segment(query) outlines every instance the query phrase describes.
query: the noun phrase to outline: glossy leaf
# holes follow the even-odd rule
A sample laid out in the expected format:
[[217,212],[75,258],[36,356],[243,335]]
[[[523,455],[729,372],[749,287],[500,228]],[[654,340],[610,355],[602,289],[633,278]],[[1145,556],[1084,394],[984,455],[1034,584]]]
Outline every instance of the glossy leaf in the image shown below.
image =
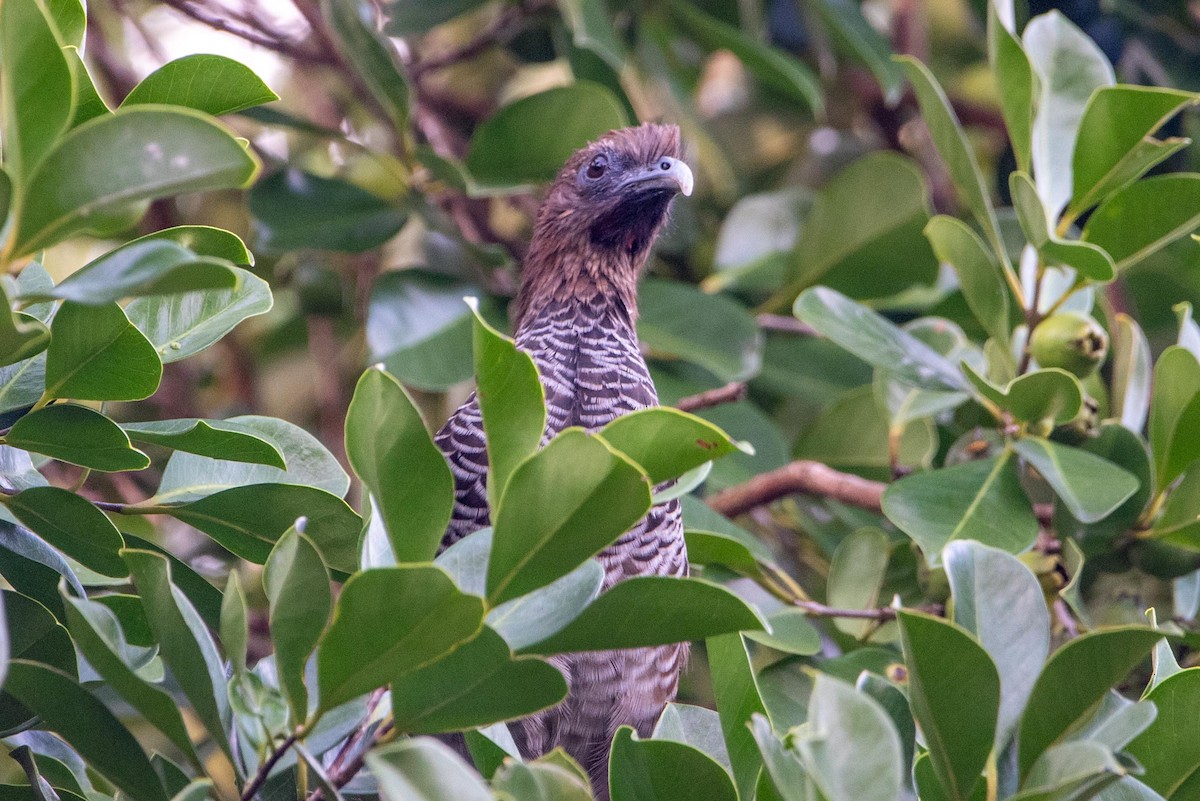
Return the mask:
[[930,564],[936,564],[945,545],[958,539],[972,539],[1011,553],[1020,553],[1034,543],[1038,528],[1030,503],[1021,486],[1015,462],[1010,451],[1005,451],[997,457],[969,462],[938,470],[913,474],[893,483],[883,494],[883,510],[890,520],[919,544]]
[[1175,446],[1177,431],[1186,411],[1200,392],[1200,361],[1183,347],[1171,346],[1163,352],[1154,366],[1153,393],[1150,410],[1149,437],[1154,457],[1157,489],[1164,489],[1178,474],[1171,475],[1170,464],[1174,461],[1176,466],[1185,459],[1179,458],[1172,460],[1172,452],[1192,451],[1191,440],[1179,439],[1179,447]]
[[1004,269],[977,234],[958,219],[944,215],[937,215],[930,220],[924,231],[938,259],[954,267],[965,299],[977,319],[991,337],[1003,342],[1009,338],[1009,320],[1010,292],[1003,274]]
[[[586,81],[578,81],[568,86],[552,88],[505,105],[479,126],[472,137],[465,163],[472,177],[482,185],[501,188],[519,186],[552,179],[574,151],[612,129],[624,127],[627,123],[623,107],[606,87]],[[554,126],[543,125],[545,120],[554,120]]]
[[653,739],[680,742],[693,746],[707,755],[726,768],[730,768],[730,761],[721,727],[719,713],[710,708],[675,702],[671,702],[666,705],[655,726],[652,735]]
[[567,695],[567,682],[558,669],[535,657],[514,657],[502,637],[489,627],[484,627],[475,638],[436,660],[417,667],[392,680],[391,687],[392,708],[396,729],[416,733],[438,733],[468,729],[525,716],[556,704]]
[[1036,425],[1045,421],[1057,426],[1071,421],[1079,414],[1083,403],[1083,389],[1078,378],[1064,370],[1057,368],[1040,369],[1020,375],[1002,388],[993,385],[967,365],[962,370],[981,395],[1003,410],[1010,412],[1015,420]]
[[666,740],[636,739],[633,729],[627,725],[617,729],[612,746],[609,776],[612,801],[683,801],[694,797],[692,788],[703,787],[705,798],[711,801],[735,801],[738,796],[727,774],[722,767],[698,750],[686,744]]
[[1055,799],[1086,798],[1096,797],[1106,787],[1113,784],[1129,771],[1109,749],[1098,743],[1085,741],[1063,743],[1052,748],[1042,754],[1030,770],[1025,782],[1025,790],[1013,796],[1014,801],[1051,801]]
[[797,298],[794,311],[797,317],[815,328],[823,335],[868,363],[885,370],[917,387],[939,390],[964,390],[968,385],[958,369],[928,345],[871,310],[830,289],[817,287],[806,291]]
[[1019,731],[1019,762],[1021,775],[1027,774],[1039,756],[1062,737],[1074,724],[1091,711],[1109,689],[1143,659],[1161,636],[1154,629],[1135,627],[1121,627],[1095,631],[1071,640],[1052,655],[1034,686]]
[[1149,344],[1140,326],[1128,315],[1119,312],[1115,317],[1112,333],[1113,344],[1112,413],[1128,429],[1136,433],[1142,432],[1147,420],[1151,399],[1152,358]]
[[484,607],[479,598],[461,593],[444,571],[431,566],[409,565],[363,571],[353,576],[344,586],[335,607],[334,618],[318,650],[318,679],[321,707],[328,710],[437,660],[476,635],[483,623]]
[[1176,723],[1200,713],[1200,670],[1193,668],[1177,673],[1165,679],[1146,693],[1145,700],[1153,703],[1160,713],[1146,730],[1128,745],[1128,751],[1145,767],[1145,773],[1139,777],[1141,781],[1167,798],[1184,796],[1179,794],[1179,789],[1200,766],[1200,743],[1183,735],[1186,731]]
[[1000,106],[1019,170],[1028,172],[1031,168],[1032,131],[1037,82],[1032,67],[1016,33],[1011,4],[989,3],[987,15],[987,44],[989,61],[996,78]]
[[752,316],[740,305],[726,296],[708,294],[680,282],[648,279],[640,285],[639,296],[640,317],[637,326],[639,338],[655,353],[678,358],[705,368],[725,381],[740,381],[753,377],[761,367],[762,336]]
[[1105,460],[1086,451],[1036,437],[1027,437],[1017,441],[1014,446],[1018,454],[1037,470],[1075,517],[1085,523],[1094,523],[1108,516],[1137,491],[1140,483],[1135,476]]
[[250,317],[263,314],[271,309],[273,301],[268,283],[246,270],[233,268],[239,282],[233,290],[208,290],[168,296],[137,298],[126,307],[125,311],[129,319],[150,341],[163,363],[169,363],[189,357],[211,346],[244,320]]
[[141,400],[156,392],[162,375],[162,364],[152,344],[130,321],[119,305],[88,306],[66,301],[55,316],[51,326],[52,339],[47,353],[46,372],[46,393],[48,397],[87,400]]
[[129,245],[154,241],[166,241],[176,243],[200,256],[226,261],[239,266],[254,266],[255,260],[240,237],[230,231],[206,225],[180,225],[153,232],[132,241]]
[[370,751],[366,756],[366,764],[378,783],[379,794],[384,801],[440,801],[453,798],[457,801],[492,801],[493,796],[477,774],[448,746],[432,738],[413,738],[399,741]]
[[87,407],[71,404],[56,404],[25,415],[14,424],[6,439],[7,444],[87,468],[109,472],[140,470],[149,466],[150,461],[146,454],[133,447],[127,434],[109,418]]
[[738,792],[743,795],[751,790],[763,765],[763,758],[757,746],[750,725],[756,715],[765,715],[767,711],[762,699],[746,644],[741,634],[730,633],[707,639],[705,647],[712,676],[712,686],[727,755]]
[[345,433],[347,456],[356,473],[370,492],[387,530],[394,555],[401,562],[428,561],[436,553],[451,516],[454,499],[454,481],[444,456],[431,439],[417,408],[403,387],[384,371],[372,367],[360,378],[347,413]]
[[67,555],[104,576],[125,577],[128,572],[119,554],[124,542],[119,532],[105,514],[79,495],[61,488],[46,486],[27,489],[7,500],[7,507],[24,525]]
[[196,54],[176,59],[164,64],[138,83],[121,103],[122,108],[140,104],[157,104],[189,107],[214,116],[229,114],[279,99],[252,70],[240,63],[224,56],[205,54]]
[[306,720],[309,706],[304,674],[308,659],[324,631],[332,606],[332,598],[327,571],[316,547],[302,531],[303,527],[299,521],[283,535],[272,550],[263,570],[263,586],[268,600],[270,633],[275,652],[275,663],[281,685],[288,697],[294,720]]
[[935,773],[948,798],[966,800],[979,781],[995,739],[1001,687],[997,669],[985,650],[963,630],[931,616],[901,611],[898,615],[909,681],[909,698],[913,714],[925,737]]
[[1002,749],[1018,723],[1049,651],[1050,635],[1049,615],[1041,587],[1033,573],[1017,559],[1004,552],[977,542],[956,541],[947,545],[943,553],[943,562],[954,599],[954,622],[973,634],[994,662],[999,674],[1000,692],[994,748]]
[[225,129],[206,115],[183,108],[135,107],[94,119],[69,132],[46,156],[28,182],[43,189],[27,198],[15,236],[14,254],[29,254],[78,232],[90,230],[137,202],[188,192],[245,186],[254,178],[259,167],[256,158]]
[[1147,178],[1132,184],[1109,197],[1088,219],[1083,232],[1083,239],[1100,246],[1112,256],[1118,271],[1126,269],[1144,260],[1170,243],[1195,231],[1200,225],[1200,175],[1185,173]]
[[281,469],[286,469],[283,457],[275,446],[260,436],[253,428],[231,421],[185,418],[121,424],[121,428],[133,441],[152,444],[211,458],[271,466]]
[[1110,255],[1101,248],[1089,242],[1060,238],[1051,228],[1051,223],[1032,178],[1022,172],[1014,172],[1010,177],[1010,190],[1021,226],[1030,243],[1040,252],[1047,263],[1067,266],[1075,270],[1078,275],[1099,282],[1111,281],[1116,273],[1116,268]]
[[575,428],[564,432],[514,470],[495,516],[495,535],[488,568],[488,600],[492,606],[543,586],[571,571],[612,542],[642,517],[650,507],[649,483],[639,469],[624,456],[610,449],[602,440]]
[[40,321],[26,314],[13,311],[7,294],[4,288],[0,286],[0,362],[0,366],[14,364],[32,357],[45,350],[50,341],[50,330]]
[[652,482],[656,484],[677,477],[705,463],[740,449],[738,444],[717,427],[694,415],[664,406],[640,410],[620,416],[603,427],[598,433],[607,443],[627,456],[640,466]]
[[574,651],[645,647],[702,639],[730,632],[765,628],[764,623],[746,603],[725,588],[698,579],[661,576],[635,576],[617,583],[592,602],[581,614],[550,638],[524,648],[521,652],[549,655]]
[[112,782],[134,801],[167,801],[160,782],[145,753],[131,734],[101,701],[67,675],[47,666],[22,660],[10,662],[5,689],[36,711],[45,727],[60,735],[86,759],[90,767]]

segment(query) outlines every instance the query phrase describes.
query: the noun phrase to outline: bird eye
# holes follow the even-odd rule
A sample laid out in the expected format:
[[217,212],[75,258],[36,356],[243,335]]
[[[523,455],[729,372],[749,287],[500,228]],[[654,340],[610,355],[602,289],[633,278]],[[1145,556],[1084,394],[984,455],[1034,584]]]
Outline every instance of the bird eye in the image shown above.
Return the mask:
[[598,179],[604,175],[608,165],[608,161],[606,157],[602,155],[598,155],[591,161],[586,170],[586,176],[590,179]]

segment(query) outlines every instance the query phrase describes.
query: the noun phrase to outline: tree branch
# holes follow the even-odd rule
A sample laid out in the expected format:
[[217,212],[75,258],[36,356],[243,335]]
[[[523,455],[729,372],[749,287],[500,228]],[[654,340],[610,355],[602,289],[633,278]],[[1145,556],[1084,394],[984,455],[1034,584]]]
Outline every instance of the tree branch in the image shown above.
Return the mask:
[[548,0],[525,0],[520,3],[506,8],[472,38],[466,42],[446,52],[416,60],[408,66],[411,77],[416,81],[429,71],[448,67],[473,58],[493,47],[505,43],[514,36],[527,17],[541,10],[551,8],[554,4]]
[[863,609],[847,609],[830,607],[816,601],[796,599],[791,601],[792,605],[802,610],[809,616],[818,617],[860,619],[879,621],[889,621],[895,619],[897,610],[891,607],[883,607]]
[[300,737],[302,730],[298,730],[288,735],[272,752],[263,762],[251,780],[246,784],[241,797],[241,801],[251,801],[265,782],[270,772],[275,765]]
[[793,494],[802,494],[826,497],[875,512],[881,511],[881,497],[886,487],[883,483],[864,479],[855,475],[841,472],[821,463],[807,460],[798,460],[775,470],[761,474],[744,483],[727,489],[708,499],[710,507],[728,517],[735,517],[756,507]]
[[295,60],[329,65],[337,63],[328,54],[300,47],[286,40],[277,38],[250,26],[243,20],[236,23],[227,15],[186,0],[162,0],[166,5],[187,16],[216,30],[236,36],[246,41],[289,57]]
[[674,407],[682,411],[690,412],[734,402],[744,399],[747,394],[747,385],[743,382],[730,382],[723,386],[681,398],[676,403]]

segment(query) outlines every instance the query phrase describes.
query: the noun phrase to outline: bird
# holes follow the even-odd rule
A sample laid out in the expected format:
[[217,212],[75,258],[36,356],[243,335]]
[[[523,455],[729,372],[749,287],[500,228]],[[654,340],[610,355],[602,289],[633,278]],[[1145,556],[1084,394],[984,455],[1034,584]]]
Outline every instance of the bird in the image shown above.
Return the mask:
[[[674,197],[692,193],[694,175],[682,158],[680,132],[676,125],[646,123],[609,132],[568,157],[538,210],[517,293],[514,338],[517,347],[532,357],[545,390],[547,421],[543,444],[570,426],[594,432],[621,415],[658,405],[658,396],[636,335],[638,280],[655,241],[666,224]],[[628,725],[648,737],[664,707],[674,698],[687,654],[686,643],[659,647],[574,653],[551,658],[567,679],[569,694],[560,705],[510,724],[521,754],[530,759],[560,746],[588,770],[597,798],[608,799],[607,776],[610,741],[619,726]],[[455,503],[442,548],[490,524],[486,485],[488,469],[484,429],[477,399],[472,395],[450,418],[434,438],[450,464],[455,481]],[[604,570],[603,592],[625,578],[644,575],[687,576],[688,564],[679,501],[674,500],[652,507],[648,514],[596,557]]]

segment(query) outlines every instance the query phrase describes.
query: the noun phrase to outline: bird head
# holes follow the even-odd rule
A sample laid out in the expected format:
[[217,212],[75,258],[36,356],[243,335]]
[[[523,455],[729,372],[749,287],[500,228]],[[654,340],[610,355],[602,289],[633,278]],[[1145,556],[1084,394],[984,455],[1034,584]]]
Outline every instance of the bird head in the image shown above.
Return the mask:
[[552,298],[606,296],[620,301],[635,316],[635,290],[638,274],[645,263],[651,246],[666,222],[670,205],[676,194],[690,195],[693,185],[692,171],[681,159],[680,133],[677,125],[645,124],[610,132],[573,154],[559,173],[539,211],[531,244],[525,263],[517,318],[524,319],[530,309]]

